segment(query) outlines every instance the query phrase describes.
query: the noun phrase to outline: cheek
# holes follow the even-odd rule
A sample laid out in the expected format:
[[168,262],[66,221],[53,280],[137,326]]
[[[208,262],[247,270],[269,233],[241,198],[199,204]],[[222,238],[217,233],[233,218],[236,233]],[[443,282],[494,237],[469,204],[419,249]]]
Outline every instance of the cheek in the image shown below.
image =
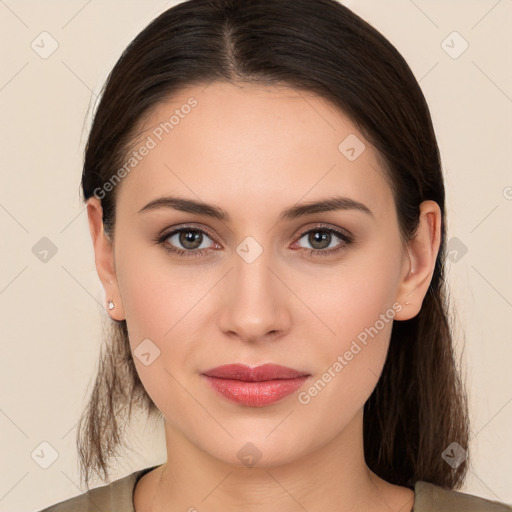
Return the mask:
[[337,340],[334,344],[337,348],[343,348],[345,344],[378,322],[377,326],[384,335],[389,335],[388,328],[391,322],[387,321],[384,327],[379,320],[383,314],[393,318],[395,311],[392,307],[394,303],[401,270],[400,255],[398,251],[393,254],[388,254],[385,249],[378,250],[375,248],[355,253],[346,259],[339,267],[325,270],[306,280],[302,280],[303,285],[295,288],[298,294],[316,315],[319,321],[317,327],[323,331],[322,339]]
[[126,319],[130,346],[138,375],[147,393],[166,418],[174,417],[177,411],[185,417],[198,412],[194,410],[189,396],[183,389],[181,385],[193,371],[190,353],[193,347],[187,342],[193,329],[194,307],[205,292],[205,283],[201,283],[194,274],[179,268],[162,267],[161,261],[152,261],[148,258],[141,258],[134,252],[120,262],[118,268],[118,278]]
[[[126,250],[126,247],[120,246],[118,253],[123,255],[116,263],[116,272],[127,323],[137,338],[144,337],[162,339],[199,299],[205,293],[201,281],[196,272],[179,265],[175,265],[166,260],[165,251],[154,247],[140,247],[137,251],[137,243],[133,243],[134,249]],[[142,245],[139,240],[138,245]]]
[[309,280],[303,288],[297,292],[314,313],[319,321],[305,320],[302,329],[311,332],[314,323],[318,331],[315,337],[315,349],[319,382],[303,400],[307,401],[312,395],[323,395],[322,400],[332,400],[356,407],[362,406],[377,383],[387,356],[393,321],[400,305],[394,302],[400,270],[400,255],[375,252],[346,262],[336,273],[330,273],[329,279],[315,279],[316,284],[313,289]]
[[333,433],[349,422],[354,412],[362,408],[377,384],[386,360],[395,311],[392,306],[383,307],[385,300],[379,300],[379,295],[371,294],[361,307],[350,301],[345,302],[343,307],[338,309],[338,317],[331,320],[331,327],[335,333],[316,337],[315,360],[315,372],[309,386],[298,396],[298,401],[306,407],[311,405],[314,409],[336,411],[337,420],[330,427]]
[[[160,409],[166,402],[175,403],[171,410],[176,410],[176,397],[184,398],[178,406],[187,407],[185,398],[178,382],[183,382],[183,376],[195,373],[194,344],[190,341],[192,335],[197,329],[197,318],[202,316],[202,308],[212,281],[207,275],[201,276],[199,272],[179,265],[172,265],[154,250],[156,257],[149,257],[147,251],[135,252],[123,252],[121,248],[118,253],[124,256],[116,266],[120,291],[123,303],[130,344],[138,374],[149,395]],[[150,356],[138,357],[149,352]],[[144,364],[150,359],[150,365]]]

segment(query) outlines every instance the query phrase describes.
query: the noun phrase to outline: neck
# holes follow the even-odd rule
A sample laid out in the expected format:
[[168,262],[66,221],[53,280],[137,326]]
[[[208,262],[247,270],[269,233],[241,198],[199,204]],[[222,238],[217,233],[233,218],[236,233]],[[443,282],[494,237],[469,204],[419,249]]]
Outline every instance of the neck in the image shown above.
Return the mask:
[[367,466],[364,459],[361,410],[343,432],[322,447],[286,464],[248,467],[233,466],[213,457],[190,442],[182,433],[166,422],[165,426],[168,461],[155,472],[155,480],[149,501],[153,501],[152,507],[139,507],[136,512],[155,512],[194,511],[207,508],[211,512],[234,512],[242,509],[249,512],[295,512],[301,509],[311,512],[330,510],[341,512],[370,511],[407,512],[412,509],[415,494],[409,489],[389,484],[375,475]]

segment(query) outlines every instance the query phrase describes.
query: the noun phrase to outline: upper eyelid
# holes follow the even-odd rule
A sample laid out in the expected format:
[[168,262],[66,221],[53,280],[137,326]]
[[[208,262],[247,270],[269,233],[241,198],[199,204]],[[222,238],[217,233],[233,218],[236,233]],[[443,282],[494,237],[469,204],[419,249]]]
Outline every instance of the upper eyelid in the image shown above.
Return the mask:
[[181,226],[174,227],[168,231],[164,231],[161,236],[161,238],[167,238],[175,234],[188,229],[201,232],[207,234],[211,239],[215,238],[207,229],[202,227],[198,227],[192,224],[185,224]]
[[[318,223],[308,228],[305,228],[293,238],[298,240],[310,232],[316,229],[330,231],[344,242],[343,236],[349,239],[353,239],[353,235],[345,229],[340,227],[333,227],[323,223]],[[187,229],[196,230],[205,234],[216,243],[215,238],[207,228],[195,226],[192,222],[187,224],[179,225],[162,234],[161,238],[165,240],[179,232]]]

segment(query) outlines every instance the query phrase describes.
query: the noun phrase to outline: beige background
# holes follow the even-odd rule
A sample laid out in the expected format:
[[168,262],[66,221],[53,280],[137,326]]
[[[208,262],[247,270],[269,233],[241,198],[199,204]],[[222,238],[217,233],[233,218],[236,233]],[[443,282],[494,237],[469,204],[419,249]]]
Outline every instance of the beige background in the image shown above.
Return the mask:
[[[50,1],[0,0],[0,94],[2,150],[0,154],[0,222],[2,241],[0,278],[1,352],[0,363],[0,511],[34,511],[80,493],[74,429],[96,366],[100,344],[103,292],[95,270],[86,214],[78,196],[82,154],[95,98],[122,50],[147,23],[175,2],[94,0]],[[440,146],[446,179],[450,246],[449,281],[459,314],[459,331],[467,335],[462,357],[467,369],[473,424],[471,444],[473,463],[463,491],[512,504],[512,388],[510,319],[512,315],[512,167],[512,65],[512,0],[352,0],[346,4],[388,37],[409,63],[429,103]],[[120,460],[116,478],[165,460],[163,429],[147,430],[139,421],[129,436],[135,451]],[[58,251],[44,263],[32,251],[43,236],[50,239]],[[43,459],[30,454],[41,453],[41,442],[49,443],[59,456],[46,470],[39,466]],[[58,42],[58,49],[45,60],[31,48],[32,41],[51,50],[50,36],[38,36],[45,30]],[[453,35],[443,42],[455,30],[470,44],[465,53],[453,58],[464,42]]]

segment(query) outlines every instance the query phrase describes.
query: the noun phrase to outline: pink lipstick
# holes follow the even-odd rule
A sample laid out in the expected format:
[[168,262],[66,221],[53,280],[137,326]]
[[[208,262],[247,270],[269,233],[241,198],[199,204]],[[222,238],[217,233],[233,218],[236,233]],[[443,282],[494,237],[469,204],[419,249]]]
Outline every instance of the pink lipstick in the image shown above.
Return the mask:
[[296,391],[307,379],[311,375],[281,365],[265,364],[252,368],[242,364],[228,364],[205,371],[203,375],[210,386],[225,397],[237,403],[254,407],[261,407],[278,401]]

